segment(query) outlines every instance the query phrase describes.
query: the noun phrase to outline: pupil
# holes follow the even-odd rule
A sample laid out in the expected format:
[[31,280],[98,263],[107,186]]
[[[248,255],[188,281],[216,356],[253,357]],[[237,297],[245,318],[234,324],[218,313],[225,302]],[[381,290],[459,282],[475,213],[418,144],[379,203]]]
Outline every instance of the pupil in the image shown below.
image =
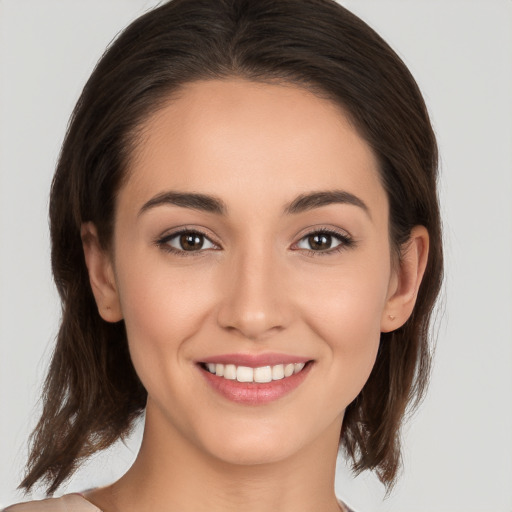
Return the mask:
[[187,251],[190,251],[202,248],[203,243],[202,239],[202,235],[194,234],[183,234],[180,238],[180,243],[183,249]]
[[310,237],[310,246],[314,249],[326,249],[330,247],[331,243],[331,235],[321,234],[319,235],[315,235]]

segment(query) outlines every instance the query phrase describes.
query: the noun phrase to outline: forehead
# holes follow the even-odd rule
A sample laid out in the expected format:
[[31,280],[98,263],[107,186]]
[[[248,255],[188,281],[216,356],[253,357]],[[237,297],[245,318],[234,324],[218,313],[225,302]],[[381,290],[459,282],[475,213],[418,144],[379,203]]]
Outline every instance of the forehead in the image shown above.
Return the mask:
[[139,142],[134,151],[128,171],[127,187],[138,196],[140,202],[166,190],[192,191],[217,195],[234,204],[269,204],[274,200],[281,205],[285,194],[288,199],[312,190],[342,189],[352,193],[364,194],[370,202],[375,202],[372,193],[382,196],[376,158],[368,145],[355,129],[339,105],[297,86],[286,84],[255,83],[240,79],[197,81],[187,85],[171,98],[167,104],[145,122],[141,128]]

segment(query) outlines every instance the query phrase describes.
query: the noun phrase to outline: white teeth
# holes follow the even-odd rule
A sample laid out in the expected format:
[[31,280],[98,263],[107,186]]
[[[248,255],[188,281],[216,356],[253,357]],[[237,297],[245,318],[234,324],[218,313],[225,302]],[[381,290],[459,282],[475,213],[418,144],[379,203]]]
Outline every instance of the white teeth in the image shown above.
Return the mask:
[[237,381],[242,382],[253,382],[254,372],[253,368],[241,366],[239,366],[236,371],[236,377]]
[[224,368],[224,373],[223,377],[230,380],[236,380],[237,370],[235,365],[231,364],[227,364]]
[[298,363],[280,364],[272,366],[267,366],[254,368],[242,366],[238,366],[231,364],[223,364],[207,363],[206,367],[210,373],[226,379],[247,383],[267,383],[276,380],[280,380],[298,373],[304,368],[305,363]]
[[284,378],[284,365],[280,364],[282,365],[276,365],[272,367],[272,380],[279,380]]
[[293,363],[289,364],[287,364],[284,368],[284,376],[287,377],[291,376],[294,373],[295,367]]
[[269,365],[264,367],[259,367],[254,369],[254,382],[262,383],[271,382],[272,380],[272,369]]

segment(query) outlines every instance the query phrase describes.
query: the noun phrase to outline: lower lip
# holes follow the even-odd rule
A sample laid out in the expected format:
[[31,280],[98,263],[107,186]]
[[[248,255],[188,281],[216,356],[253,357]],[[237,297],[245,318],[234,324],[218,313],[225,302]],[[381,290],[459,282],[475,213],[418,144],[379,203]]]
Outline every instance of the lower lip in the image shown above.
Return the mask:
[[298,387],[306,378],[313,364],[310,360],[300,372],[289,377],[266,383],[244,383],[219,377],[200,366],[198,366],[201,372],[210,386],[217,392],[229,400],[235,402],[250,405],[259,405],[271,402],[279,399],[286,395]]

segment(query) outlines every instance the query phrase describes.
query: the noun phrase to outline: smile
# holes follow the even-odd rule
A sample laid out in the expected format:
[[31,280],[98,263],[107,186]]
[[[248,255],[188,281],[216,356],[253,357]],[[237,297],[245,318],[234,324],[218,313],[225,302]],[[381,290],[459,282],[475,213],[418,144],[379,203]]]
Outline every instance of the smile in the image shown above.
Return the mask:
[[279,364],[271,366],[263,366],[254,368],[245,366],[237,366],[233,364],[213,363],[208,363],[204,366],[210,373],[228,380],[234,380],[245,383],[267,383],[288,378],[302,371],[306,363],[297,363]]
[[253,406],[265,404],[279,399],[290,393],[301,385],[307,377],[315,362],[304,358],[274,354],[268,355],[256,356],[228,355],[213,357],[197,364],[206,382],[213,391],[232,402]]

